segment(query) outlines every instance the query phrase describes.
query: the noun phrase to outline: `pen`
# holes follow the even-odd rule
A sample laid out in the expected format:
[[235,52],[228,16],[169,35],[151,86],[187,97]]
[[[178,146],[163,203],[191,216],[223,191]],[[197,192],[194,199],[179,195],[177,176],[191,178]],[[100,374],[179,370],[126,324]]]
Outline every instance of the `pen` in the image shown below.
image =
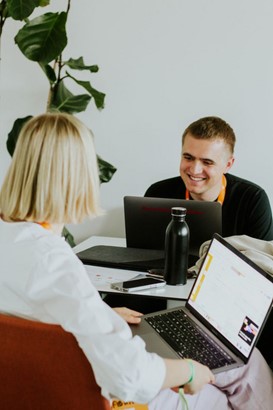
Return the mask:
[[145,275],[161,279],[164,279],[163,272],[163,270],[155,270],[151,269],[153,270],[148,270],[148,273]]

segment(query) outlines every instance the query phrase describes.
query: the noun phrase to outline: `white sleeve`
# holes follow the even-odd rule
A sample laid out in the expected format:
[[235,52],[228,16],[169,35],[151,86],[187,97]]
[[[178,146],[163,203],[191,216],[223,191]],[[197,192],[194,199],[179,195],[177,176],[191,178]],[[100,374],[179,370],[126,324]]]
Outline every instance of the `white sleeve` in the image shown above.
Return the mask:
[[128,401],[134,401],[147,404],[159,391],[163,383],[166,371],[164,361],[156,354],[148,353],[145,349],[145,345],[141,338],[132,336],[130,328],[125,321],[103,302],[87,275],[83,266],[71,250],[65,248],[53,249],[33,264],[33,272],[30,276],[26,291],[28,297],[35,308],[35,316],[41,321],[60,324],[67,331],[73,333],[92,366],[97,382],[102,389],[102,394],[109,399],[115,397]]

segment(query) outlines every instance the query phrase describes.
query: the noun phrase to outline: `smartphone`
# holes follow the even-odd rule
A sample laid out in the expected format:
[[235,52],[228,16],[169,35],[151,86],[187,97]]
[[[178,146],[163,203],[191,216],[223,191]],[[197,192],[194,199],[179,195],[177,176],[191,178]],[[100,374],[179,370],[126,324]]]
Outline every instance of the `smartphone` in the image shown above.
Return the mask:
[[149,277],[144,277],[146,278],[135,279],[122,282],[116,283],[111,284],[111,288],[117,290],[125,292],[131,292],[141,290],[143,290],[155,287],[162,287],[166,285],[165,281],[166,280]]

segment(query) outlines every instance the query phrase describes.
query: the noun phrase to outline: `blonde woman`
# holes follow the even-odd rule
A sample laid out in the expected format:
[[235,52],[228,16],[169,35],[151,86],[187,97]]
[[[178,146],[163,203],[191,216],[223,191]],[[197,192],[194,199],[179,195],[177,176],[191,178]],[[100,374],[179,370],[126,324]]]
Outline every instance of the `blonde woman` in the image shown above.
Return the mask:
[[48,113],[36,117],[27,122],[20,134],[11,164],[0,191],[0,211],[1,215],[0,232],[0,311],[53,324],[59,324],[67,331],[73,333],[83,351],[90,362],[103,395],[110,400],[114,397],[148,404],[149,409],[180,409],[182,404],[179,395],[170,389],[183,385],[190,408],[226,410],[232,406],[239,409],[270,409],[273,401],[272,375],[264,360],[256,349],[248,364],[242,368],[230,371],[215,377],[208,368],[192,360],[168,360],[146,351],[143,341],[137,337],[133,338],[127,322],[137,323],[141,320],[138,312],[122,309],[116,312],[103,302],[88,277],[82,264],[61,236],[64,223],[76,223],[99,213],[99,181],[96,155],[90,131],[78,119],[66,114]]

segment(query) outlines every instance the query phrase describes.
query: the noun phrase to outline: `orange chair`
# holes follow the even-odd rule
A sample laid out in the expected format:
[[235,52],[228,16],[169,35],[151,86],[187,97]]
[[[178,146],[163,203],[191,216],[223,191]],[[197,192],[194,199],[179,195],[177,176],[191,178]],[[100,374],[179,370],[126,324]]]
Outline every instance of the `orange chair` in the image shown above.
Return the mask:
[[0,410],[111,410],[109,402],[101,396],[100,389],[96,383],[90,364],[79,347],[73,335],[64,331],[59,325],[51,325],[0,314]]

